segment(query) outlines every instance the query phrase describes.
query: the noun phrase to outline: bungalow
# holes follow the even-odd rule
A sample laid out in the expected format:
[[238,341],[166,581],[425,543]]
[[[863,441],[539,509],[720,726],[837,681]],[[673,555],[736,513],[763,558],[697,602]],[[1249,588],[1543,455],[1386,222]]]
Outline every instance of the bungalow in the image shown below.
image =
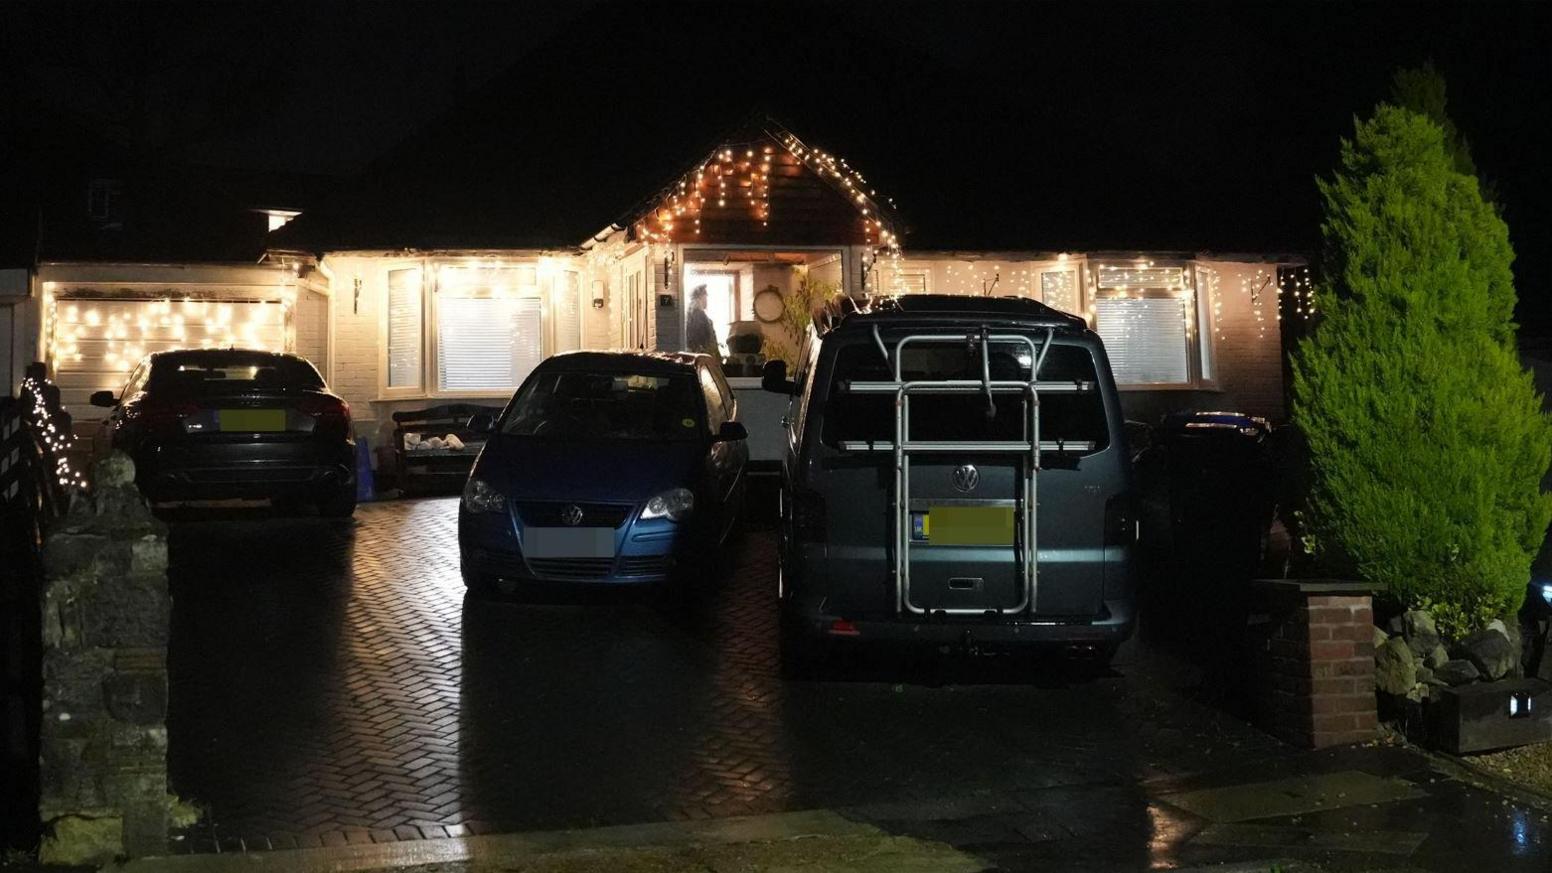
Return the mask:
[[[81,420],[94,417],[83,401],[92,390],[115,387],[140,353],[186,345],[252,345],[298,352],[316,362],[332,386],[351,403],[359,434],[381,447],[392,432],[392,412],[455,401],[501,404],[546,355],[582,348],[682,348],[689,290],[704,286],[735,390],[746,399],[756,457],[774,458],[782,409],[758,393],[757,367],[740,354],[749,338],[772,353],[793,339],[780,322],[785,300],[807,283],[850,295],[929,293],[1024,296],[1082,316],[1105,338],[1130,417],[1147,418],[1179,408],[1232,408],[1274,418],[1283,415],[1282,315],[1303,310],[1308,279],[1304,260],[1293,256],[1148,251],[912,250],[904,245],[907,228],[890,200],[844,159],[812,146],[776,122],[760,117],[724,135],[616,220],[566,238],[537,218],[531,227],[432,229],[434,218],[465,215],[426,196],[419,199],[427,228],[414,213],[394,224],[378,200],[393,183],[368,184],[352,206],[300,217],[268,234],[266,251],[256,263],[135,265],[44,263],[36,267],[37,343]],[[619,183],[593,174],[598,190]],[[546,215],[542,202],[524,214]]]
[[809,145],[774,121],[759,119],[730,132],[626,214],[585,238],[518,247],[337,247],[324,238],[304,244],[307,216],[272,237],[269,259],[294,269],[297,279],[327,299],[326,353],[317,358],[331,384],[352,403],[359,431],[380,446],[390,430],[393,411],[451,401],[502,403],[545,356],[579,348],[681,349],[689,290],[704,287],[734,388],[748,403],[757,456],[774,456],[780,414],[758,398],[758,375],[728,343],[734,337],[757,335],[768,349],[791,340],[780,321],[784,300],[805,283],[819,283],[849,295],[916,293],[1024,296],[1082,316],[1105,338],[1130,416],[1148,418],[1178,408],[1232,408],[1274,418],[1283,415],[1282,316],[1301,307],[1308,269],[1297,256],[1133,251],[911,251],[902,245],[906,229],[890,201],[844,159]]

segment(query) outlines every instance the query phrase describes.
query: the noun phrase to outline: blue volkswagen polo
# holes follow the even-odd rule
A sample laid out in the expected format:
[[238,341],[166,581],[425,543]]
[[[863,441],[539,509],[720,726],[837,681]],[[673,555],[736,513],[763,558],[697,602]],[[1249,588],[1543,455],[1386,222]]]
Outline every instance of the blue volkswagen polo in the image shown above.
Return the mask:
[[509,590],[527,580],[635,585],[660,583],[708,564],[736,522],[743,498],[747,432],[737,420],[736,400],[721,373],[705,355],[647,352],[573,352],[550,357],[531,373],[497,420],[471,421],[473,429],[488,429],[490,436],[467,481],[459,508],[459,539],[462,575],[468,588]]

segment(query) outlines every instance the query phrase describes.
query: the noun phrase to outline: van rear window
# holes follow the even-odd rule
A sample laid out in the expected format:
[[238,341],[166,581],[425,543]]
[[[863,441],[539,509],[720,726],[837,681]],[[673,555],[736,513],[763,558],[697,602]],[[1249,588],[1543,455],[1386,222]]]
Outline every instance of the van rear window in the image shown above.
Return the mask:
[[[839,349],[823,414],[822,440],[832,446],[855,440],[890,441],[894,436],[893,396],[849,393],[843,384],[850,381],[891,381],[894,375],[876,345],[858,342]],[[911,440],[1020,440],[1026,438],[1028,403],[1020,394],[995,394],[995,414],[988,417],[986,395],[914,395],[911,404]],[[1085,393],[1041,394],[1041,439],[1093,443],[1096,451],[1108,445],[1108,431],[1102,395],[1096,390]],[[905,380],[940,379],[981,379],[982,360],[979,351],[967,345],[945,344],[906,347],[903,371]],[[1097,382],[1094,359],[1085,347],[1059,344],[1052,347],[1041,369],[1040,382]],[[990,373],[992,380],[1029,380],[1032,361],[1026,346],[997,344],[992,347]]]

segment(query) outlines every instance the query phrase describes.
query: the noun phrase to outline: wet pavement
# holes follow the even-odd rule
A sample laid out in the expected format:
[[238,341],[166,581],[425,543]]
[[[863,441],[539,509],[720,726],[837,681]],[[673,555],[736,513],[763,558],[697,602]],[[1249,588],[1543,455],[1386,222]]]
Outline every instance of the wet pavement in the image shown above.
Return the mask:
[[1415,750],[1377,746],[1311,754],[1293,749],[1187,694],[1190,674],[1163,656],[1128,646],[1109,675],[1094,680],[1054,662],[944,659],[853,663],[823,682],[783,682],[776,666],[772,537],[752,529],[736,544],[726,578],[696,602],[674,606],[636,597],[565,597],[530,603],[465,599],[457,569],[453,500],[364,504],[353,522],[242,515],[177,520],[172,535],[171,768],[175,788],[207,809],[205,820],[174,843],[179,851],[248,851],[714,818],[824,808],[895,834],[946,842],[1002,869],[1138,869],[1269,858],[1302,858],[1331,869],[1544,870],[1551,855],[1547,814],[1463,782]]

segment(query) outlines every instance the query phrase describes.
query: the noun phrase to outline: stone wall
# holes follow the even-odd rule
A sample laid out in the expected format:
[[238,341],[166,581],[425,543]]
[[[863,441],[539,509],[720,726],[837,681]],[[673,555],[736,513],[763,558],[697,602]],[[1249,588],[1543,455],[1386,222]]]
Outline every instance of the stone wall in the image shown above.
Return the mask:
[[167,650],[171,604],[166,577],[167,543],[165,526],[152,517],[135,487],[133,463],[120,453],[95,466],[93,493],[76,497],[66,518],[48,535],[44,547],[45,584],[42,596],[43,686],[40,767],[40,815],[46,831],[39,858],[45,863],[78,864],[99,863],[120,855],[159,854],[166,850],[169,809],[166,760]]
[[1377,732],[1372,605],[1369,591],[1349,583],[1307,582],[1272,580],[1257,584],[1256,628],[1260,638],[1257,645],[1256,720],[1262,728],[1290,743],[1316,749],[1373,739]]

